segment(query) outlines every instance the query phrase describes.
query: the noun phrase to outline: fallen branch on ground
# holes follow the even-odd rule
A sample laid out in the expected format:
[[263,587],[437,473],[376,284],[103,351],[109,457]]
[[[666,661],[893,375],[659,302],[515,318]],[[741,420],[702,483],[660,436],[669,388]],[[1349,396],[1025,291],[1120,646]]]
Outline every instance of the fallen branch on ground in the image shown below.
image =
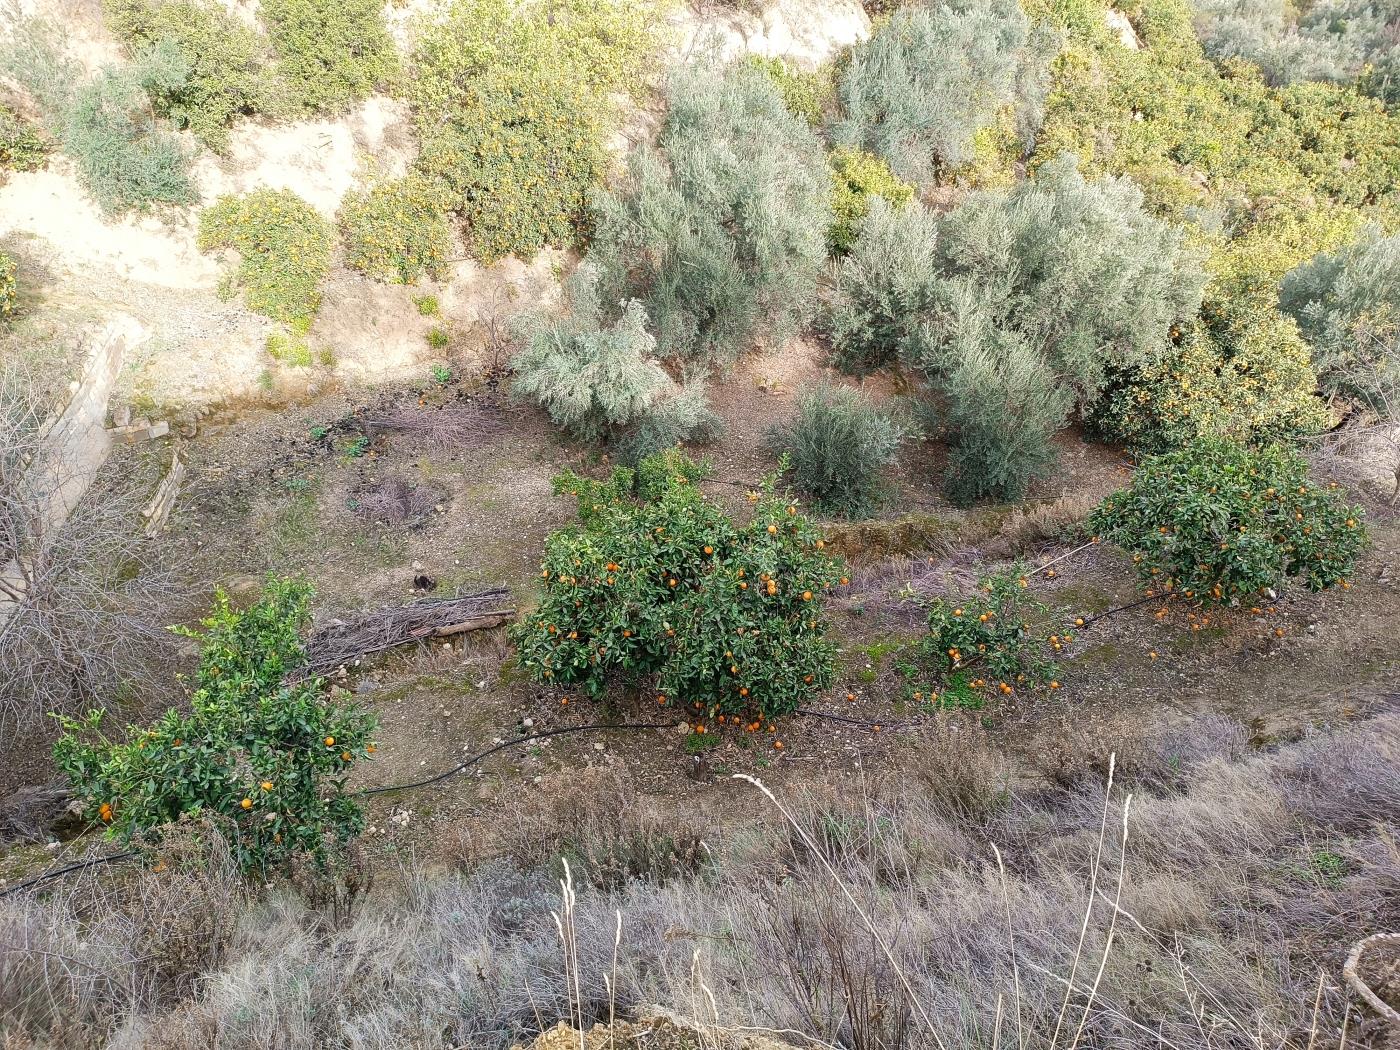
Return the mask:
[[413,642],[501,626],[514,620],[517,611],[509,604],[509,592],[502,587],[448,598],[422,599],[401,607],[386,608],[347,620],[330,621],[313,632],[306,645],[307,662],[301,673],[305,675],[325,675],[368,655]]

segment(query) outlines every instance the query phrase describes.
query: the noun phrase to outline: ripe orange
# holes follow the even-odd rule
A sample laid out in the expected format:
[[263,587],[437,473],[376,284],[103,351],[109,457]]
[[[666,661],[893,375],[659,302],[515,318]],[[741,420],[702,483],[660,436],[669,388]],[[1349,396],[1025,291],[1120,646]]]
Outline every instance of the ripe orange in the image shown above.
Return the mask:
[[327,736],[324,740],[325,745],[328,747],[334,746],[335,742],[335,738],[332,736]]
[[246,797],[241,800],[240,806],[245,810],[248,810],[252,808],[253,804],[252,800]]
[[775,535],[778,531],[777,525],[770,524],[767,528],[768,533],[771,535]]

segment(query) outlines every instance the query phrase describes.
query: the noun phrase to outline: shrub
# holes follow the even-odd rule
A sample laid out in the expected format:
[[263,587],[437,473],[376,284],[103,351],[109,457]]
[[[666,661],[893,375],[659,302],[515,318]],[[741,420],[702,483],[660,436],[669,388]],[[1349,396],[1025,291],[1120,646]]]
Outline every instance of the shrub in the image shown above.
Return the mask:
[[888,487],[881,473],[894,461],[905,430],[858,391],[843,387],[822,387],[804,394],[799,401],[797,417],[792,423],[774,430],[772,440],[787,459],[796,487],[810,497],[816,510],[854,517],[867,516],[879,505]]
[[1400,408],[1384,404],[1400,373],[1400,236],[1384,237],[1376,227],[1369,227],[1357,241],[1334,253],[1322,253],[1291,271],[1280,285],[1280,308],[1295,320],[1311,348],[1314,367],[1324,391],[1350,395],[1384,414]]
[[[1033,352],[1043,355],[1057,382],[1070,390],[1079,406],[1090,406],[1102,392],[1108,370],[1153,364],[1165,355],[1172,326],[1196,314],[1204,280],[1197,257],[1183,246],[1183,233],[1147,213],[1141,192],[1127,179],[1086,181],[1071,155],[1043,165],[1034,178],[1006,192],[986,191],[972,195],[940,222],[934,251],[941,287],[931,322],[923,328],[924,345],[911,349],[914,361],[935,377],[961,349],[947,340],[1017,337]],[[975,290],[966,297],[957,289],[965,284]]]
[[830,66],[825,66],[810,72],[792,68],[781,58],[750,54],[743,59],[745,64],[767,75],[773,82],[788,109],[815,127],[820,127],[834,96],[835,87]]
[[634,466],[650,456],[664,452],[684,442],[708,444],[718,439],[723,430],[723,420],[709,408],[702,384],[698,381],[682,385],[673,384],[616,444],[616,458],[624,465]]
[[245,874],[263,876],[303,853],[325,866],[364,826],[358,802],[344,792],[344,781],[355,761],[372,753],[373,716],[351,703],[322,697],[318,678],[297,678],[306,662],[300,634],[309,623],[310,588],[306,584],[272,578],[258,603],[236,613],[221,590],[203,632],[184,631],[202,646],[188,713],[171,709],[152,728],[129,727],[123,740],[103,736],[104,712],[94,711],[85,720],[63,719],[64,733],[53,749],[58,767],[70,778],[88,816],[107,825],[109,835],[129,839],[141,833],[160,834],[160,829],[188,816],[212,817],[225,832],[234,860]]
[[1298,12],[1277,0],[1215,0],[1196,6],[1195,25],[1206,53],[1219,62],[1240,59],[1255,64],[1271,85],[1280,86],[1314,79],[1342,83],[1359,80],[1361,89],[1390,104],[1400,99],[1400,85],[1395,76],[1400,57],[1396,39],[1394,14],[1363,0],[1323,0]]
[[438,298],[430,293],[413,298],[414,304],[420,315],[426,317],[436,317],[441,315],[441,308]]
[[978,589],[967,595],[937,598],[929,604],[927,629],[905,671],[915,701],[980,707],[979,691],[986,690],[996,695],[1011,695],[1018,688],[1049,684],[1057,688],[1060,670],[1052,658],[1051,649],[1061,647],[1058,634],[1050,641],[1037,631],[1036,621],[1043,619],[1048,607],[1031,596],[1025,567],[1017,565],[991,574],[979,581]]
[[155,204],[189,204],[197,198],[188,173],[188,157],[178,139],[157,124],[150,114],[149,93],[176,89],[188,72],[171,48],[156,48],[126,67],[105,66],[92,81],[78,87],[63,119],[62,142],[64,151],[72,158],[87,189],[104,212],[114,215],[133,210],[144,210]]
[[1016,499],[1051,460],[1050,440],[1075,405],[1088,409],[1100,396],[1111,369],[1147,365],[1166,357],[1171,328],[1195,312],[1203,279],[1194,255],[1183,247],[1182,234],[1146,213],[1140,192],[1127,180],[1086,181],[1069,155],[1041,168],[1036,178],[1007,191],[979,191],[939,221],[913,205],[897,213],[877,203],[838,273],[826,326],[839,364],[857,372],[884,362],[896,353],[926,376],[944,397],[956,444],[948,488],[959,502],[984,497]]
[[269,41],[278,58],[278,73],[292,102],[300,108],[320,112],[337,112],[389,82],[398,73],[397,49],[383,21],[381,0],[261,0],[259,16],[266,25]]
[[913,199],[915,187],[896,178],[881,158],[861,150],[839,147],[829,157],[832,170],[832,207],[834,222],[828,233],[827,241],[830,252],[835,255],[843,255],[850,250],[861,222],[869,212],[872,198],[881,197],[895,207],[902,207]]
[[641,304],[634,300],[624,303],[616,317],[607,316],[600,303],[597,268],[585,260],[565,285],[566,308],[562,316],[526,316],[520,326],[527,345],[513,360],[515,393],[539,402],[555,422],[586,443],[618,438],[632,446],[628,458],[640,458],[689,438],[691,433],[705,429],[710,417],[701,400],[698,407],[679,395],[680,389],[655,358],[656,340],[647,330],[647,316]]
[[527,346],[513,360],[515,393],[536,400],[556,422],[583,441],[597,441],[642,417],[672,381],[655,359],[655,339],[647,332],[646,312],[638,301],[626,302],[617,321],[605,321],[598,299],[596,270],[586,263],[574,275],[567,290],[568,313],[552,322],[542,318],[530,319]]
[[637,89],[654,44],[653,3],[626,4],[616,0],[571,0],[556,5],[513,5],[503,0],[455,0],[444,19],[426,30],[415,52],[411,98],[422,145],[418,169],[441,184],[452,209],[464,216],[473,253],[487,263],[513,253],[527,259],[547,245],[568,246],[576,241],[588,190],[600,180],[607,164],[603,136],[615,118],[612,93]]
[[608,273],[608,298],[634,297],[642,301],[655,328],[661,354],[679,356],[697,370],[733,359],[752,338],[784,336],[809,316],[817,278],[825,257],[824,238],[830,224],[829,181],[820,143],[810,128],[787,110],[766,75],[741,65],[718,75],[692,66],[676,72],[669,87],[669,109],[656,148],[641,147],[630,156],[627,182],[618,192],[599,192],[592,203],[596,226],[592,255]]
[[347,250],[347,265],[377,280],[413,285],[424,274],[436,278],[444,277],[452,250],[451,229],[440,205],[440,197],[420,175],[410,175],[405,178],[377,184],[367,191],[358,191],[348,194],[340,209],[339,220]]
[[270,356],[289,367],[310,367],[313,362],[312,351],[304,335],[294,332],[274,332],[269,335],[266,342],[266,349]]
[[0,320],[6,319],[12,315],[17,305],[17,266],[13,258],[0,251]]
[[844,371],[859,375],[881,367],[903,355],[915,353],[919,327],[928,310],[932,307],[939,283],[935,249],[938,232],[937,215],[917,204],[897,209],[881,199],[869,200],[869,210],[848,253],[838,262],[830,301],[819,322],[831,345],[834,362]]
[[567,473],[556,479],[556,490],[577,496],[581,521],[548,537],[542,568],[543,594],[538,608],[511,631],[523,667],[535,678],[561,687],[576,686],[595,698],[615,683],[636,689],[654,686],[665,704],[696,703],[712,712],[767,717],[789,713],[833,682],[835,647],[824,638],[823,603],[827,591],[838,583],[841,563],[825,554],[815,526],[770,490],[757,496],[751,521],[736,524],[698,491],[699,468],[676,452],[644,459],[635,472],[619,467],[607,482],[590,481]]
[[946,422],[953,441],[946,487],[950,500],[963,505],[984,499],[1014,502],[1023,498],[1031,482],[1046,473],[1054,461],[1053,435],[1064,423],[1072,403],[1072,394],[1057,378],[1045,358],[1014,333],[996,332],[978,311],[978,290],[969,284],[956,290],[957,322],[947,336],[949,367],[936,383],[945,393]]
[[426,338],[429,347],[437,350],[444,349],[451,344],[451,334],[449,329],[442,325],[435,325],[427,331]]
[[260,36],[246,23],[212,0],[103,0],[107,26],[139,56],[159,44],[173,47],[188,72],[183,80],[151,93],[156,112],[170,119],[179,128],[187,128],[210,149],[221,150],[227,146],[229,128],[237,117],[265,110],[268,105],[267,79],[270,73]]
[[310,205],[290,190],[260,189],[241,197],[224,196],[200,215],[198,243],[201,250],[231,248],[239,254],[239,263],[226,288],[241,287],[250,310],[291,325],[294,331],[305,332],[314,320],[320,304],[320,284],[330,269],[333,232],[331,225]]
[[1231,442],[1201,441],[1180,450],[1148,458],[1135,470],[1128,488],[1113,494],[1090,516],[1090,527],[1105,541],[1126,549],[1145,585],[1200,602],[1236,605],[1265,588],[1279,588],[1288,578],[1298,578],[1309,590],[1320,590],[1346,580],[1365,545],[1366,533],[1360,509],[1345,504],[1335,486],[1318,486],[1310,480],[1304,460],[1281,445],[1255,449]]
[[44,166],[50,149],[47,139],[35,128],[22,118],[12,109],[0,102],[0,169],[23,172],[38,170]]
[[1145,46],[1138,50],[1123,47],[1103,21],[1107,5],[1097,0],[1035,0],[1031,12],[1066,28],[1069,44],[1059,64],[1033,166],[1068,150],[1078,153],[1087,172],[1132,176],[1158,215],[1195,221],[1210,255],[1201,319],[1184,328],[1173,360],[1116,378],[1109,434],[1149,448],[1170,447],[1199,435],[1226,434],[1246,440],[1268,440],[1324,428],[1328,422],[1301,339],[1277,313],[1277,284],[1288,271],[1320,251],[1333,250],[1354,237],[1363,215],[1394,215],[1400,176],[1400,143],[1395,116],[1354,90],[1314,83],[1273,90],[1256,73],[1236,63],[1222,72],[1205,57],[1191,30],[1192,9],[1184,0],[1138,0],[1131,15]]
[[837,92],[844,114],[833,130],[839,144],[865,149],[882,157],[898,178],[915,183],[931,183],[939,173],[960,167],[972,159],[975,135],[993,124],[1004,107],[1014,107],[1022,116],[1023,137],[1028,145],[1037,124],[1044,93],[1041,73],[1057,49],[1048,35],[1032,28],[1015,0],[945,0],[927,7],[908,6],[896,11],[869,39],[853,47],[838,79]]

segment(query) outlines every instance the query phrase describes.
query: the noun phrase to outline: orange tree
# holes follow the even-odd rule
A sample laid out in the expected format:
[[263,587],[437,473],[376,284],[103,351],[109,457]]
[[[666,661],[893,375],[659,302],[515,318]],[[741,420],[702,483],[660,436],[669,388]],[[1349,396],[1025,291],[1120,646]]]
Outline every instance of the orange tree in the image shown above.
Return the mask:
[[1109,496],[1090,516],[1090,526],[1102,539],[1127,550],[1145,584],[1207,604],[1236,604],[1249,595],[1296,578],[1313,591],[1345,581],[1367,541],[1361,508],[1346,503],[1336,485],[1317,485],[1309,478],[1306,464],[1296,452],[1280,446],[1254,448],[1226,441],[1201,440],[1178,450],[1145,459],[1135,471],[1128,487]]
[[1063,646],[1058,634],[1047,637],[1035,632],[1035,621],[1042,620],[1048,608],[1029,594],[1027,576],[1022,566],[1013,566],[983,578],[974,593],[957,597],[941,597],[929,604],[927,633],[917,646],[912,661],[903,667],[914,699],[942,706],[981,706],[980,690],[995,690],[1008,695],[1021,686],[1049,685],[1058,689],[1058,668],[1050,656],[1052,646],[1057,651]]
[[771,716],[787,713],[833,682],[836,647],[824,637],[823,603],[830,589],[846,582],[841,561],[827,554],[817,528],[768,482],[761,493],[751,492],[752,518],[737,524],[696,489],[704,469],[674,450],[643,460],[636,471],[617,469],[607,481],[592,481],[567,472],[555,479],[556,490],[577,497],[580,521],[549,536],[542,565],[543,596],[537,609],[512,631],[522,665],[536,680],[577,688],[596,698],[615,683],[631,690],[654,685],[661,703],[700,704],[712,712]]
[[171,709],[151,728],[130,727],[116,740],[103,733],[104,711],[93,711],[83,720],[61,719],[65,731],[54,747],[56,764],[70,779],[90,818],[104,823],[115,838],[150,833],[158,840],[160,828],[186,816],[210,818],[225,833],[234,857],[245,874],[262,874],[303,853],[325,867],[365,825],[358,803],[344,791],[344,779],[355,762],[372,752],[373,715],[357,706],[322,696],[320,679],[305,677],[290,683],[306,662],[300,634],[309,622],[310,587],[302,582],[271,578],[260,601],[242,612],[234,611],[221,590],[203,632],[179,630],[201,642],[201,654],[188,713]]

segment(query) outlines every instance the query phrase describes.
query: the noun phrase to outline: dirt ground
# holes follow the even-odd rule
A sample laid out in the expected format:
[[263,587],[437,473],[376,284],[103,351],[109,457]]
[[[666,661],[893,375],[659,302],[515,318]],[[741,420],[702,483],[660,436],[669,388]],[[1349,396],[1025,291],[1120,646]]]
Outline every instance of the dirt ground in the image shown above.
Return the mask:
[[[351,668],[334,682],[367,702],[382,720],[376,761],[357,774],[359,786],[376,788],[424,779],[498,744],[590,722],[664,723],[666,727],[582,733],[523,743],[429,787],[370,796],[368,856],[391,865],[408,849],[425,858],[456,856],[467,843],[488,841],[533,793],[552,792],[587,768],[608,771],[663,806],[700,806],[722,815],[741,789],[727,774],[749,772],[777,786],[814,773],[868,772],[919,743],[921,732],[985,727],[1032,770],[1052,778],[1090,769],[1143,730],[1222,714],[1246,724],[1257,747],[1369,713],[1400,698],[1400,523],[1375,519],[1372,545],[1349,588],[1320,595],[1289,591],[1267,608],[1201,617],[1187,609],[1150,603],[1100,619],[1065,645],[1061,690],[1025,692],[974,710],[923,712],[904,702],[898,654],[921,630],[919,606],[907,596],[967,586],[982,566],[1020,554],[1037,572],[1037,594],[1052,607],[1047,630],[1118,607],[1139,597],[1123,555],[1056,530],[1059,517],[1077,518],[1127,474],[1121,454],[1065,433],[1057,473],[1040,483],[1021,515],[998,507],[959,511],[942,500],[936,483],[945,451],[934,441],[915,442],[904,453],[895,500],[873,525],[828,524],[834,544],[854,549],[851,587],[833,603],[833,631],[841,646],[839,682],[806,715],[783,719],[770,733],[711,723],[712,746],[698,749],[688,735],[691,714],[652,705],[599,706],[528,681],[515,670],[503,629],[424,644]],[[571,502],[551,494],[550,478],[562,468],[598,473],[609,466],[596,452],[568,444],[542,415],[460,368],[458,379],[356,394],[333,392],[306,403],[211,417],[185,446],[191,480],[160,543],[168,556],[189,560],[193,578],[249,598],[266,572],[303,574],[316,585],[318,619],[412,600],[415,575],[432,577],[438,594],[506,585],[522,609],[529,604],[546,534],[572,518]],[[716,467],[706,491],[738,511],[745,488],[775,467],[763,435],[792,411],[796,394],[823,377],[817,349],[800,344],[786,352],[753,355],[715,385],[713,402],[729,423],[722,439],[704,452]],[[425,492],[422,515],[403,524],[381,524],[356,508],[388,478]],[[445,413],[472,421],[472,436],[453,440],[373,424],[394,415],[420,421]],[[0,790],[46,778],[46,742],[33,740],[5,769]],[[121,451],[111,467],[154,479],[164,450],[148,446]]]

